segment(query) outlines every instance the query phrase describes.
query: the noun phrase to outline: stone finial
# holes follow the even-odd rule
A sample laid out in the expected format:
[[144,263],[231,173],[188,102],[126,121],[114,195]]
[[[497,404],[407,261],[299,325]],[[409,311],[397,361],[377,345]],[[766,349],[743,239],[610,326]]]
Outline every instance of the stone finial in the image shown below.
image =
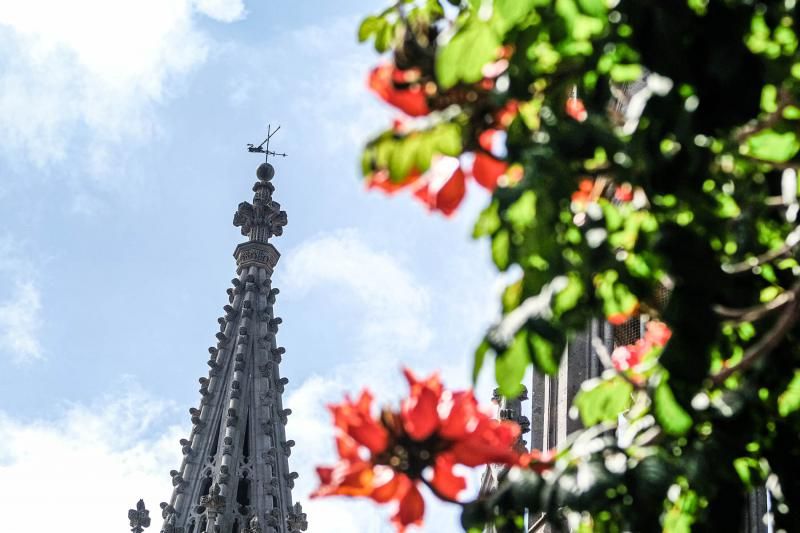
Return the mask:
[[241,230],[242,235],[251,237],[251,241],[265,242],[269,237],[282,235],[283,229],[288,223],[287,212],[280,209],[280,204],[272,200],[270,191],[265,194],[261,194],[261,190],[268,189],[268,187],[260,186],[253,203],[245,202],[240,203],[234,216],[233,224]]
[[308,527],[307,516],[303,511],[301,503],[295,503],[288,515],[287,520],[287,525],[291,533],[294,533],[298,531],[306,531]]
[[128,516],[132,533],[142,533],[144,529],[150,527],[151,520],[149,516],[149,512],[146,508],[142,498],[137,503],[135,509],[130,509],[128,512]]

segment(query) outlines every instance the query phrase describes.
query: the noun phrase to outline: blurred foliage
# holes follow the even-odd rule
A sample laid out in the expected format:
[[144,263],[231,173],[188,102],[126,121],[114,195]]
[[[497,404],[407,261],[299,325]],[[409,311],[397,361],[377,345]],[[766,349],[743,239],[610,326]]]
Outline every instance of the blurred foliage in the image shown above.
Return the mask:
[[[451,214],[464,196],[464,180],[470,177],[494,193],[475,224],[474,237],[489,240],[496,268],[521,273],[502,295],[503,319],[488,332],[476,355],[476,372],[493,357],[498,383],[505,395],[516,395],[527,367],[554,374],[567,342],[597,315],[617,325],[640,313],[669,325],[673,337],[634,368],[609,367],[600,379],[585,384],[574,403],[586,428],[571,437],[547,472],[511,468],[495,494],[464,506],[464,529],[477,532],[489,521],[501,532],[522,531],[523,517],[543,515],[556,530],[569,524],[573,531],[739,531],[746,492],[765,483],[771,492],[776,529],[800,532],[800,331],[797,326],[800,285],[797,168],[800,162],[800,72],[795,1],[721,0],[650,1],[634,0],[404,0],[363,21],[358,36],[386,55],[383,70],[372,75],[371,88],[406,115],[365,147],[363,170],[367,183],[390,192],[407,189],[433,209]],[[435,171],[441,160],[456,161],[446,173]]]

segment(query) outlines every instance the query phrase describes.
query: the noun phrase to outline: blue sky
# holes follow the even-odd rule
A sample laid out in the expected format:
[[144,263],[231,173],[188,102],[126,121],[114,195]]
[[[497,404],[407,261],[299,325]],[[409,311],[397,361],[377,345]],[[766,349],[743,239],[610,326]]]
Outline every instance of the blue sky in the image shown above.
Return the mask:
[[[376,390],[380,401],[395,401],[404,390],[399,371],[401,360],[421,372],[442,368],[449,384],[465,386],[479,333],[497,314],[496,296],[501,283],[489,262],[486,243],[470,240],[470,223],[487,196],[473,189],[465,206],[453,220],[429,215],[410,198],[367,193],[358,180],[357,161],[363,140],[389,122],[392,113],[365,90],[366,71],[378,60],[370,49],[355,42],[358,19],[383,2],[261,2],[234,0],[33,0],[0,6],[0,202],[0,477],[0,504],[8,531],[126,532],[126,510],[143,496],[152,511],[171,494],[168,471],[179,464],[178,442],[190,429],[187,410],[198,403],[197,378],[208,371],[205,363],[234,269],[233,250],[242,239],[230,221],[239,201],[249,200],[258,158],[246,152],[245,144],[262,140],[267,122],[283,126],[273,145],[290,156],[276,162],[276,198],[289,213],[289,226],[275,244],[283,255],[273,279],[281,291],[276,308],[284,322],[278,339],[288,349],[283,371],[291,380],[284,400],[294,411],[287,432],[299,444],[290,462],[302,475],[295,494],[308,510],[313,532],[389,532],[386,510],[343,500],[308,502],[307,494],[315,485],[312,466],[334,458],[326,404],[365,384]],[[435,510],[425,530],[457,531],[454,513]],[[65,526],[63,516],[95,517]],[[484,379],[480,393],[489,395],[490,384]],[[42,516],[42,497],[51,512]]]

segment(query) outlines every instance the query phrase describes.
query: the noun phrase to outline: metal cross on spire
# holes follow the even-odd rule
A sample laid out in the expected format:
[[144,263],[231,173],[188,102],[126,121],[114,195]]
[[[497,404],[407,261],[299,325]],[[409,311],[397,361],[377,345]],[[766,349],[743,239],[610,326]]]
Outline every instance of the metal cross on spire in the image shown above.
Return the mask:
[[265,162],[268,162],[269,156],[277,156],[286,157],[287,153],[278,153],[269,149],[270,140],[280,129],[280,124],[273,132],[271,129],[271,124],[268,124],[268,134],[264,141],[256,147],[254,144],[248,144],[247,146],[249,153],[261,153],[265,154]]

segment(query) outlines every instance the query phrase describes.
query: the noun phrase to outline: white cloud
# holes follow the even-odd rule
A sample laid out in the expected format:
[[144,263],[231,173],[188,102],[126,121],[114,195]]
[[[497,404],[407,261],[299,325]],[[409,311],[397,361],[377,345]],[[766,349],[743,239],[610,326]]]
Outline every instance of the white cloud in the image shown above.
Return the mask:
[[24,250],[25,246],[10,234],[0,235],[0,282],[4,278],[8,280],[7,284],[0,283],[0,354],[7,354],[15,364],[27,363],[43,358],[43,349],[39,338],[42,322],[41,314],[42,308],[40,291],[35,280],[37,276],[36,268],[28,258]]
[[[355,31],[359,24],[359,17],[341,17],[322,25],[309,25],[291,33],[287,39],[305,55],[312,57],[327,57],[327,61],[319,68],[307,73],[302,80],[297,80],[298,110],[301,114],[314,116],[316,128],[320,136],[325,142],[321,144],[330,155],[362,146],[369,137],[391,125],[390,117],[397,114],[367,89],[367,79],[370,68],[382,61],[368,44],[356,45]],[[335,101],[337,105],[320,107],[319,101]]]
[[287,293],[293,298],[299,298],[314,288],[342,286],[353,296],[361,310],[359,351],[368,355],[372,364],[375,356],[394,361],[407,353],[425,350],[430,344],[433,334],[430,326],[431,302],[429,290],[401,266],[402,262],[387,252],[375,250],[366,245],[356,232],[351,230],[322,235],[308,241],[289,252],[283,277]]
[[5,352],[9,353],[15,363],[29,362],[43,357],[42,348],[38,338],[38,334],[40,327],[41,304],[39,291],[33,283],[29,281],[17,284],[11,298],[4,302],[0,302],[0,345]]
[[196,8],[202,13],[212,18],[222,22],[232,22],[244,18],[245,14],[245,7],[242,0],[195,0]]
[[179,431],[174,427],[152,434],[156,420],[171,406],[149,396],[133,387],[128,387],[124,392],[89,405],[74,405],[62,411],[56,420],[22,420],[0,411],[0,480],[0,498],[4,509],[13,509],[14,513],[5,513],[3,530],[11,532],[34,531],[38,532],[61,531],[65,533],[106,533],[112,530],[126,531],[128,511],[140,498],[144,498],[153,519],[153,528],[158,531],[160,514],[158,502],[168,499],[171,489],[168,472],[180,463]]
[[147,139],[159,132],[154,108],[166,99],[174,82],[206,59],[210,43],[209,38],[195,27],[195,16],[198,12],[224,22],[244,17],[244,8],[240,0],[81,0],[66,2],[55,0],[29,0],[25,2],[0,2],[0,44],[5,52],[0,62],[0,141],[8,157],[20,152],[40,166],[64,159],[80,143],[81,156],[92,157],[91,152],[124,142]]

